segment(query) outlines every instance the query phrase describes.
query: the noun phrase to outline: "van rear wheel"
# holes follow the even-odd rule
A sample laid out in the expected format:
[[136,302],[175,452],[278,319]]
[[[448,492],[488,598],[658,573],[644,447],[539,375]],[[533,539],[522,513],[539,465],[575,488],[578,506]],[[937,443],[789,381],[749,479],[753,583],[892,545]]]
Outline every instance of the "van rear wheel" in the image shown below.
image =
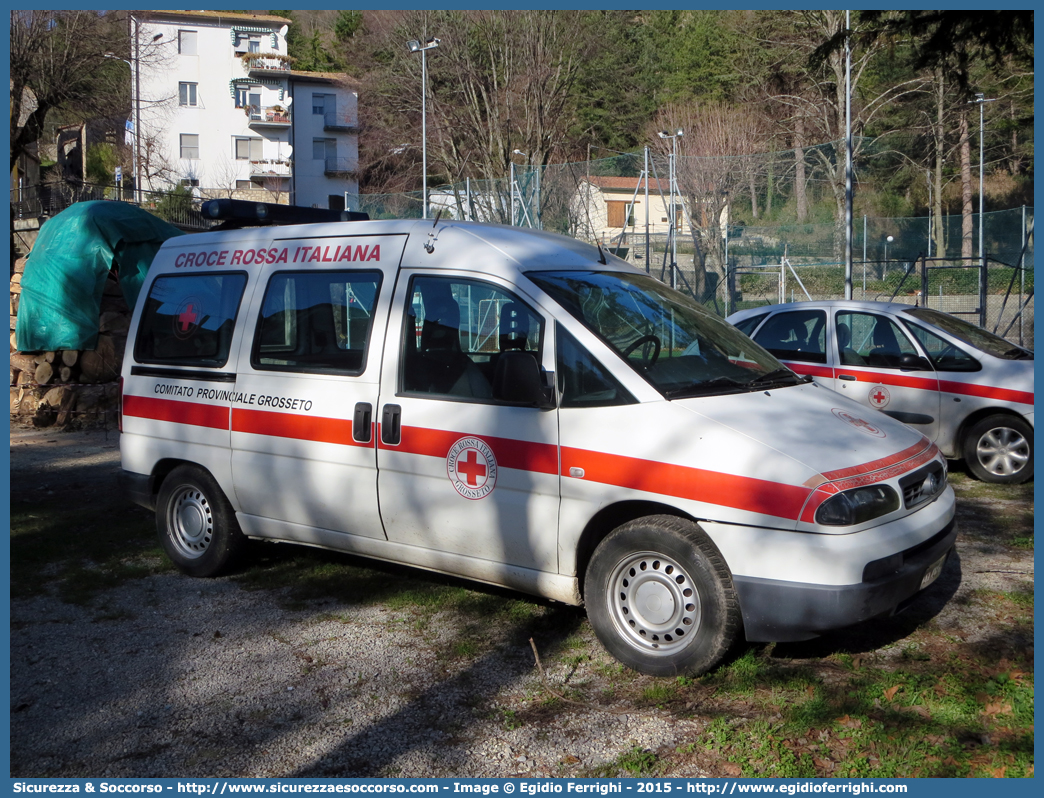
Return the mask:
[[626,523],[607,536],[595,551],[586,572],[585,597],[589,619],[601,643],[617,660],[642,673],[658,676],[697,675],[712,669],[725,655],[741,631],[741,615],[730,572],[718,549],[697,524],[672,516],[653,516]]
[[246,540],[239,527],[232,507],[212,476],[200,467],[183,465],[174,469],[163,482],[157,501],[157,527],[164,550],[179,569],[190,576],[209,577],[220,575],[230,569],[245,548]]

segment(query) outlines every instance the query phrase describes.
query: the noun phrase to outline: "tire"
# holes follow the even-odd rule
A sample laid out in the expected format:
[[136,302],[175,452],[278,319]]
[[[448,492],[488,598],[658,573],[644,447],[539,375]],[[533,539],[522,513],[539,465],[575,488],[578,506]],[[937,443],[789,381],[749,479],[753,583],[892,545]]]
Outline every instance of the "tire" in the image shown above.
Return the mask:
[[183,465],[174,469],[163,482],[158,497],[156,511],[157,529],[165,552],[182,572],[195,577],[213,577],[229,571],[242,554],[247,542],[238,525],[233,509],[213,477],[203,469],[190,465]]
[[963,439],[962,455],[970,471],[976,478],[989,483],[1021,484],[1033,476],[1033,428],[1020,417],[1003,414],[995,414],[982,419],[969,428]]
[[589,618],[600,642],[618,660],[641,673],[657,676],[698,675],[710,670],[724,657],[742,629],[740,610],[729,569],[715,545],[696,524],[673,516],[651,516],[627,523],[609,534],[596,549],[587,568],[584,593]]

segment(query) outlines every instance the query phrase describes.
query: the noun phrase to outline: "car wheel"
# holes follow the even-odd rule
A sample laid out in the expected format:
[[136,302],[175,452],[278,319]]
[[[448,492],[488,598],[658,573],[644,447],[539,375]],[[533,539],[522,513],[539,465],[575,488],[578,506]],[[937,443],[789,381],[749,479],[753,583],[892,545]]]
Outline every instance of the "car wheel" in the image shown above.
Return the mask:
[[601,643],[617,660],[642,673],[659,676],[702,674],[717,664],[731,647],[741,628],[740,610],[728,567],[714,544],[696,524],[673,516],[653,516],[629,522],[609,534],[595,550],[586,572],[585,597],[589,619]]
[[973,475],[984,482],[1016,484],[1027,481],[1033,474],[1033,431],[1029,424],[1015,416],[999,414],[987,417],[975,423],[966,433],[963,444],[963,457]]
[[217,576],[230,568],[245,548],[246,540],[239,527],[232,507],[212,476],[204,470],[195,466],[183,465],[174,469],[162,483],[157,502],[157,527],[164,550],[179,569],[189,575],[197,577]]

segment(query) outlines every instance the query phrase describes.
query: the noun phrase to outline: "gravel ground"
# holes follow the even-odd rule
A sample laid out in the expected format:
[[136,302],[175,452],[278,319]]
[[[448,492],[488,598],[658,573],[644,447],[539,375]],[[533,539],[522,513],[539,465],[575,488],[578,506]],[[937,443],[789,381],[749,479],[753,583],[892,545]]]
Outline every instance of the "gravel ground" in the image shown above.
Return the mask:
[[[16,777],[194,777],[393,776],[456,777],[584,775],[637,747],[651,750],[693,742],[709,719],[693,713],[684,718],[607,692],[613,663],[597,645],[580,609],[543,605],[545,635],[535,635],[547,672],[542,678],[527,640],[508,629],[491,631],[497,642],[476,656],[445,657],[447,647],[474,617],[439,611],[422,630],[410,623],[409,612],[378,606],[339,606],[335,600],[318,600],[296,610],[285,610],[271,590],[250,590],[233,578],[196,580],[169,572],[123,582],[82,607],[49,595],[11,601],[11,771]],[[793,655],[814,658],[840,646],[898,652],[904,635],[927,619],[973,643],[996,646],[998,633],[987,618],[970,617],[961,597],[978,588],[1012,590],[1033,580],[1033,554],[979,541],[959,543],[959,560],[952,561],[930,596],[907,613],[864,631],[790,648]],[[25,502],[113,489],[119,466],[117,433],[65,433],[11,429],[12,497]],[[586,701],[547,701],[551,690],[564,694],[581,684]],[[580,663],[560,653],[567,638],[589,656]],[[708,776],[695,766],[672,776]],[[638,692],[657,681],[637,676]]]

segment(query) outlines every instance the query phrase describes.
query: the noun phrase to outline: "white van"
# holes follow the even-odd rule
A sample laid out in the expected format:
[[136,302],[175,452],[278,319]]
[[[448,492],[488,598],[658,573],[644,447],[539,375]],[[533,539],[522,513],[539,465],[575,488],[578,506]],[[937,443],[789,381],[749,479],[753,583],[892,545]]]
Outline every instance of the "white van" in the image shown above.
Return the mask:
[[429,221],[376,221],[260,227],[179,237],[166,242],[151,266],[135,309],[122,376],[122,447],[123,484],[135,501],[155,510],[164,548],[179,568],[192,576],[226,572],[249,539],[291,542],[338,550],[513,588],[574,605],[584,604],[600,641],[619,661],[648,674],[701,673],[720,660],[734,640],[793,641],[899,610],[938,576],[955,543],[954,498],[938,448],[921,434],[799,377],[739,331],[684,296],[595,247],[556,235],[497,226]]

